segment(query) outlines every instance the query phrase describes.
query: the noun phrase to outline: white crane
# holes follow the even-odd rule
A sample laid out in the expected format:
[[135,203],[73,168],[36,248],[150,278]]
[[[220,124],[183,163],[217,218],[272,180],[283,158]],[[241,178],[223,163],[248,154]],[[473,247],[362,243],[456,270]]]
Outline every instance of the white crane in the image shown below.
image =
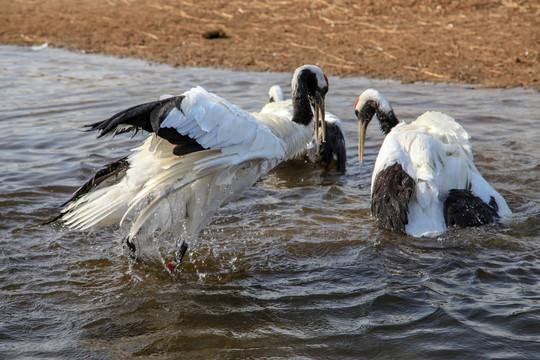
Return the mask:
[[[312,162],[322,162],[328,168],[334,159],[337,171],[344,171],[346,163],[346,147],[341,120],[332,113],[325,112],[325,121],[321,122],[319,127],[316,128],[313,138],[307,143],[303,152],[299,154],[298,158],[307,158]],[[293,114],[293,107],[291,99],[285,101],[282,89],[279,85],[273,85],[269,90],[269,102],[261,109],[261,113],[273,114],[287,117],[292,120]],[[318,133],[322,133],[320,137]],[[324,133],[324,140],[322,137]]]
[[151,133],[145,141],[128,156],[107,165],[76,191],[55,220],[62,219],[67,226],[80,229],[124,223],[128,219],[132,222],[127,243],[135,257],[137,253],[137,242],[150,238],[158,238],[166,232],[172,232],[182,240],[176,259],[178,265],[187,248],[186,243],[195,238],[203,227],[210,221],[219,207],[240,195],[243,190],[256,182],[259,178],[281,162],[297,155],[313,137],[315,119],[324,118],[324,102],[329,80],[317,66],[305,65],[295,70],[292,80],[293,119],[269,114],[249,113],[200,87],[196,87],[178,96],[174,96],[125,109],[106,120],[89,125],[90,130],[100,131],[99,137],[110,134],[115,135],[125,132],[143,130]]
[[374,114],[378,118],[382,132],[386,135],[376,160],[371,181],[371,212],[382,228],[405,233],[416,236],[441,234],[448,226],[455,225],[461,227],[477,226],[493,222],[500,216],[509,215],[511,211],[503,198],[481,175],[474,164],[468,132],[451,117],[439,112],[426,112],[410,124],[399,122],[387,100],[377,90],[369,89],[361,94],[355,105],[355,112],[358,119],[359,143],[358,151],[360,163],[363,157],[366,130]]

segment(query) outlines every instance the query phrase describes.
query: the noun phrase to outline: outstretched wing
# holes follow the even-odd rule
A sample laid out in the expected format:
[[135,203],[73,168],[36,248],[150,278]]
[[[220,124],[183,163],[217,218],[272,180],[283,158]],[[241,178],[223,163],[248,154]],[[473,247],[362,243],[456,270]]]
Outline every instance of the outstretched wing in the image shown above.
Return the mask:
[[181,95],[133,107],[123,111],[106,120],[90,125],[90,129],[100,131],[100,136],[134,130],[144,130],[154,133],[127,158],[128,167],[122,162],[121,172],[110,171],[106,174],[119,174],[123,177],[108,186],[84,187],[86,194],[78,193],[62,212],[67,225],[79,228],[86,228],[96,225],[108,225],[120,222],[131,211],[147,201],[149,196],[159,196],[168,193],[169,189],[181,189],[206,177],[210,177],[215,182],[223,181],[219,175],[227,169],[234,168],[255,160],[274,159],[283,159],[285,155],[281,140],[264,124],[248,113],[198,86]]
[[270,151],[279,149],[275,142],[280,141],[262,124],[251,115],[217,95],[209,93],[201,87],[196,87],[179,96],[174,96],[156,101],[135,106],[122,111],[108,119],[88,125],[91,131],[100,131],[99,137],[111,134],[115,135],[126,132],[142,130],[153,133],[175,145],[174,154],[179,156],[204,149],[222,149],[228,153],[243,152],[248,156],[263,157],[268,156],[275,157],[279,155]]

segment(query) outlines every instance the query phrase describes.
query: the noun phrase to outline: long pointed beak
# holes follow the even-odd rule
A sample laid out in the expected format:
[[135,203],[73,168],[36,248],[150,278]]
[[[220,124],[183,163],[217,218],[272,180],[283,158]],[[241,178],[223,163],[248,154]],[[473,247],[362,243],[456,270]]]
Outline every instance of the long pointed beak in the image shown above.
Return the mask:
[[325,114],[325,100],[323,96],[318,95],[312,102],[315,114],[315,120],[314,124],[315,128],[315,137],[317,147],[321,143],[326,141],[326,137]]
[[314,124],[315,136],[315,143],[317,147],[316,148],[316,149],[318,153],[319,139],[319,115],[320,111],[319,109],[320,107],[318,102],[316,101],[314,102],[315,120]]
[[365,138],[367,130],[367,126],[368,124],[367,122],[359,121],[358,124],[358,156],[360,164],[363,160],[364,147],[365,143]]
[[321,114],[321,132],[322,142],[325,142],[326,140],[326,132],[325,113],[325,100],[323,97],[320,108]]

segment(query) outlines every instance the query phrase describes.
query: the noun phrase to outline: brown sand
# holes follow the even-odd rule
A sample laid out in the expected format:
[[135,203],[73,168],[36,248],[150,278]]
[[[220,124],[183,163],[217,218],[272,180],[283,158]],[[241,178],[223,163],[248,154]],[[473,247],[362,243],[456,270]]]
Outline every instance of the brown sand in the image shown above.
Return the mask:
[[188,0],[184,1],[164,0],[0,0],[0,43],[26,45],[47,43],[51,46],[159,61],[175,65],[210,66],[252,70],[292,71],[304,63],[318,64],[325,72],[335,75],[359,75],[408,81],[436,81],[470,83],[491,87],[509,87],[522,86],[540,89],[540,1],[487,0],[435,1],[315,0],[308,1],[262,0]]

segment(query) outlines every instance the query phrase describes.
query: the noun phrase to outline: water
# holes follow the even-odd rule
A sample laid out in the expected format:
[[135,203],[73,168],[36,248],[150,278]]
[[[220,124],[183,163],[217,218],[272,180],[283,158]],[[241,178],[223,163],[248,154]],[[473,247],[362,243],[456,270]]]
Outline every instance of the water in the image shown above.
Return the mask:
[[[125,107],[155,99],[163,93],[177,93],[198,84],[249,110],[258,110],[266,101],[268,87],[275,82],[287,89],[291,74],[242,72],[228,70],[177,68],[135,60],[72,53],[53,49],[36,50],[0,45],[0,141],[2,160],[0,173],[0,358],[118,359],[127,358],[247,359],[254,358],[344,359],[348,358],[415,359],[495,358],[528,359],[540,356],[540,126],[540,97],[537,91],[524,89],[484,89],[462,85],[421,83],[411,84],[365,79],[331,77],[327,108],[344,120],[348,154],[348,168],[345,174],[328,172],[315,165],[298,163],[282,165],[245,192],[239,200],[223,208],[191,247],[179,276],[173,278],[154,264],[133,263],[122,245],[120,231],[112,227],[85,232],[40,223],[56,214],[61,203],[105,163],[124,156],[143,136],[96,140],[95,134],[82,132],[82,125],[102,119]],[[364,164],[358,164],[356,149],[357,137],[353,106],[360,91],[372,86],[386,95],[400,118],[411,120],[428,109],[443,110],[460,121],[471,135],[477,167],[506,199],[515,214],[499,225],[469,230],[454,230],[436,239],[416,239],[380,231],[369,215],[370,175],[382,136],[375,125],[368,130]]]

